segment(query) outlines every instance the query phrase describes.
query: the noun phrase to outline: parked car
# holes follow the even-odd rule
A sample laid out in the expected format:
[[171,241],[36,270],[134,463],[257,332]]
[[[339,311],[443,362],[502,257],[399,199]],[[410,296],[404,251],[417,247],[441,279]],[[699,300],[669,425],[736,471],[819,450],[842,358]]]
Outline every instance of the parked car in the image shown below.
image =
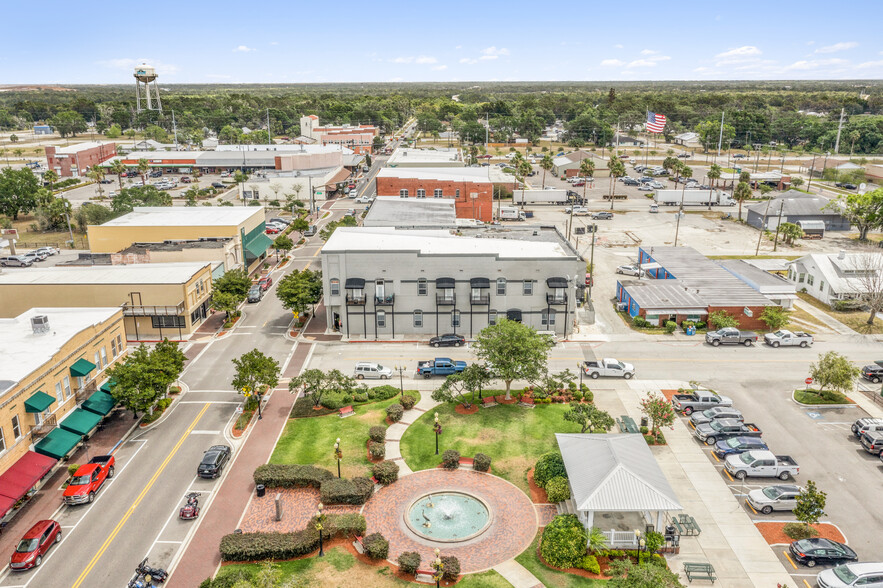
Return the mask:
[[373,200],[374,199],[367,195],[363,195],[355,199],[355,202],[361,204],[370,204]]
[[53,256],[59,254],[60,250],[54,247],[46,246],[48,247],[42,247],[35,250],[37,253],[44,254],[48,256]]
[[733,405],[732,399],[708,390],[697,390],[689,394],[674,394],[671,400],[673,407],[677,412],[682,412],[685,416],[690,416],[696,411],[704,410],[715,407],[729,407]]
[[48,258],[48,255],[39,254],[35,251],[31,251],[19,255],[32,263],[41,262]]
[[783,481],[791,478],[799,473],[799,465],[788,455],[776,455],[769,451],[749,451],[736,455],[729,455],[724,462],[726,471],[737,479],[742,480],[748,477],[777,477]]
[[797,346],[805,348],[813,344],[813,336],[807,333],[798,331],[794,332],[782,329],[772,333],[764,334],[764,342],[768,345],[775,348],[782,346]]
[[115,460],[113,455],[94,456],[87,464],[82,465],[76,470],[63,494],[63,500],[65,504],[70,505],[84,504],[93,502],[95,495],[107,479],[113,478],[114,472]]
[[5,267],[30,267],[34,262],[21,255],[15,255],[11,256],[0,257],[0,266]]
[[860,439],[861,444],[867,453],[879,456],[879,455],[883,454],[883,431],[875,431],[869,430],[862,433]]
[[656,180],[655,180],[649,184],[652,188],[657,189],[665,189],[665,184]]
[[613,213],[608,211],[600,211],[592,213],[592,219],[595,220],[603,219],[604,220],[608,220],[613,218]]
[[433,376],[447,376],[462,372],[466,369],[467,365],[466,361],[457,360],[453,360],[449,358],[437,357],[433,360],[423,361],[418,361],[417,375],[421,375],[425,378],[429,378]]
[[584,361],[582,367],[584,374],[594,379],[602,376],[609,377],[622,377],[625,379],[631,379],[635,374],[635,369],[632,364],[623,362],[610,358],[604,358],[596,361]]
[[880,383],[883,379],[883,367],[875,364],[870,364],[865,366],[861,370],[861,374],[864,379],[874,383]]
[[357,379],[379,379],[383,380],[391,378],[392,373],[392,369],[384,366],[378,363],[370,362],[357,362],[354,371],[354,377]]
[[286,226],[290,225],[291,221],[287,219],[276,217],[269,219],[268,223],[281,224]]
[[638,180],[631,178],[623,178],[623,181],[624,185],[631,186],[636,186],[641,184]]
[[722,344],[742,344],[746,346],[750,346],[758,340],[758,335],[750,331],[742,331],[733,327],[726,328],[708,332],[705,338],[706,342],[716,347]]
[[62,537],[61,525],[55,520],[39,520],[23,535],[11,557],[10,564],[10,569],[14,571],[22,571],[39,566],[51,546],[61,541]]
[[356,210],[354,209],[348,209],[346,213],[345,212],[344,217],[355,217],[356,215]]
[[573,215],[574,216],[588,216],[590,213],[587,207],[583,206],[575,206],[573,207],[566,207],[565,212]]
[[761,437],[762,433],[760,429],[755,425],[751,423],[747,423],[734,419],[721,419],[712,421],[697,426],[693,432],[695,437],[709,445],[715,445],[717,441],[725,440],[736,437]]
[[816,578],[818,588],[850,588],[859,586],[863,588],[883,588],[883,562],[875,562],[871,563],[848,563],[820,572]]
[[272,285],[273,281],[270,276],[265,276],[259,280],[258,284],[262,291],[266,291]]
[[796,505],[796,500],[801,491],[801,487],[794,485],[774,485],[760,489],[750,490],[747,496],[747,502],[756,510],[764,514],[769,514],[774,511],[778,510],[783,511],[791,511]]
[[698,412],[694,412],[690,417],[690,422],[694,427],[714,420],[723,419],[734,419],[740,421],[744,420],[742,413],[737,409],[731,406],[717,406]]
[[268,234],[279,234],[281,231],[278,227],[274,226],[267,226],[265,229],[265,233]]
[[676,156],[679,158],[687,159],[692,157],[691,154],[687,153],[681,153]]
[[617,267],[615,271],[617,274],[632,275],[630,276],[643,277],[645,274],[645,270],[635,265],[623,265]]
[[444,335],[432,337],[429,341],[429,344],[434,347],[449,346],[457,346],[457,347],[465,345],[466,341],[464,336],[456,334],[442,334]]
[[752,450],[769,450],[768,446],[760,438],[740,436],[718,441],[715,445],[713,452],[715,456],[722,459],[728,455],[737,454]]
[[213,182],[212,181],[211,186],[218,189],[225,189],[227,186],[221,182]]
[[256,284],[251,287],[248,292],[247,297],[247,303],[255,303],[260,302],[263,296],[263,291],[260,286]]
[[[858,555],[848,546],[832,540],[818,537],[799,540],[791,543],[789,547],[789,551],[793,560],[809,567],[813,567],[817,564],[841,564],[857,561]],[[883,582],[883,576],[880,581]]]
[[748,156],[745,154],[737,153],[739,154],[734,154],[733,157],[735,159],[746,159]]
[[303,236],[305,237],[309,237],[313,236],[317,234],[317,228],[315,225],[311,225],[308,229],[304,231]]
[[217,478],[221,473],[231,456],[231,447],[226,445],[216,445],[210,447],[204,454],[197,470],[197,475],[202,478]]
[[851,429],[856,438],[860,438],[864,432],[873,431],[883,431],[883,419],[879,418],[860,418],[855,421],[851,427]]
[[183,183],[188,184],[192,182],[194,180],[189,176],[184,176],[180,178],[180,182]]
[[637,189],[640,191],[650,192],[654,190],[654,188],[650,185],[646,183],[644,183]]

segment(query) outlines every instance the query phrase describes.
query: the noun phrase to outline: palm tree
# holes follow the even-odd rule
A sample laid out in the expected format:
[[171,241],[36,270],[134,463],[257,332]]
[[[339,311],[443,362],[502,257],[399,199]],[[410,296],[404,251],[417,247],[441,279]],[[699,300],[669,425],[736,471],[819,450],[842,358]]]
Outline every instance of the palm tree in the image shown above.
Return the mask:
[[668,156],[663,160],[662,167],[670,173],[677,168],[680,164],[680,160],[677,158],[672,156]]
[[740,181],[736,187],[733,194],[733,198],[737,201],[739,206],[738,211],[738,216],[740,223],[742,219],[741,214],[743,201],[751,198],[751,189],[748,183],[744,181]]
[[789,222],[785,222],[778,226],[783,238],[784,242],[789,245],[793,244],[794,240],[802,238],[804,235],[804,231],[799,225]]
[[543,170],[543,178],[542,183],[544,189],[545,187],[545,180],[546,172],[553,170],[554,164],[553,159],[549,153],[546,153],[542,158],[539,165]]
[[609,161],[610,183],[610,210],[613,210],[614,206],[614,190],[616,179],[625,175],[626,175],[625,167],[622,161],[616,156],[611,156]]
[[596,552],[604,550],[608,548],[607,539],[603,532],[598,527],[592,527],[588,533],[587,548],[588,546],[589,551]]
[[138,160],[137,167],[138,173],[140,174],[142,181],[142,185],[147,186],[146,173],[150,170],[150,165],[147,159],[142,158]]
[[586,189],[589,179],[593,178],[593,176],[595,169],[595,164],[590,158],[586,158],[581,161],[579,170],[580,176],[584,179],[583,188],[584,188],[583,195],[583,199],[585,202]]
[[[722,170],[720,166],[716,164],[712,164],[709,170],[706,175],[708,179],[712,180],[712,188],[716,188],[716,182],[721,176]],[[711,210],[711,198],[709,198],[708,210]]]
[[94,181],[95,181],[98,186],[99,198],[103,200],[104,196],[103,190],[103,186],[101,182],[104,178],[105,174],[103,169],[99,166],[95,166],[87,172],[87,176]]
[[13,150],[13,154],[18,158],[21,158],[24,153],[24,150],[20,148],[17,148]]
[[109,167],[110,172],[117,175],[120,189],[121,190],[123,189],[122,180],[122,174],[126,171],[126,167],[121,160],[117,159],[112,162]]
[[59,177],[57,172],[53,170],[49,170],[43,174],[44,182],[48,183],[51,188],[51,185],[58,181]]

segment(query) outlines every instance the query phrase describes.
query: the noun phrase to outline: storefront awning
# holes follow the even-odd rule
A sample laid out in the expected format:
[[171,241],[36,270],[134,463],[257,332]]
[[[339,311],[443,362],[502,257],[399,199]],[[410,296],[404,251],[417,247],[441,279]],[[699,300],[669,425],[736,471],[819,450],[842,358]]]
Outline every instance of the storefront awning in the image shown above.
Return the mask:
[[490,288],[490,283],[488,278],[470,278],[470,284],[471,288]]
[[75,377],[85,377],[91,372],[96,369],[96,365],[92,363],[85,359],[81,358],[76,361],[71,367],[70,370],[71,374]]
[[567,288],[567,282],[566,278],[562,277],[551,277],[546,279],[548,288]]
[[506,311],[506,316],[507,320],[515,321],[520,323],[522,320],[522,311],[515,309]]
[[30,396],[24,403],[25,409],[27,413],[41,413],[47,409],[51,404],[55,402],[55,398],[41,391],[38,391]]
[[114,407],[117,401],[109,394],[100,390],[93,394],[83,403],[81,407],[86,410],[101,416],[106,416]]
[[436,278],[436,288],[446,289],[450,289],[455,287],[455,280],[452,278],[448,278],[445,277],[441,278]]
[[69,414],[63,421],[59,423],[59,427],[63,429],[82,436],[86,435],[96,428],[103,416],[82,408],[78,408]]
[[51,432],[34,446],[37,453],[57,459],[61,459],[71,451],[81,440],[82,436],[60,428],[55,428]]
[[366,281],[361,278],[347,278],[345,282],[345,289],[364,289]]
[[103,384],[98,390],[108,393],[109,395],[111,391],[116,384],[117,383],[113,380],[109,380]]
[[245,247],[248,252],[255,257],[259,257],[264,254],[272,245],[273,241],[265,233],[260,233],[246,243]]
[[5,471],[0,477],[0,518],[44,476],[58,462],[55,458],[28,451]]

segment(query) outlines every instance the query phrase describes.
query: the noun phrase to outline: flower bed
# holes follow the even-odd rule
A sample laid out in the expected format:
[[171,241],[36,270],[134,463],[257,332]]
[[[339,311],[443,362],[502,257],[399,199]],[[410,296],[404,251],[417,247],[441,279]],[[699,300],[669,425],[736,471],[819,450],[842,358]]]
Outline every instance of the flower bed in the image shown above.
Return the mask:
[[[771,545],[780,544],[789,544],[794,541],[784,533],[785,522],[757,522],[756,525],[766,541]],[[838,542],[845,543],[846,539],[837,526],[829,523],[820,523],[812,526],[819,534],[818,537],[830,539]]]

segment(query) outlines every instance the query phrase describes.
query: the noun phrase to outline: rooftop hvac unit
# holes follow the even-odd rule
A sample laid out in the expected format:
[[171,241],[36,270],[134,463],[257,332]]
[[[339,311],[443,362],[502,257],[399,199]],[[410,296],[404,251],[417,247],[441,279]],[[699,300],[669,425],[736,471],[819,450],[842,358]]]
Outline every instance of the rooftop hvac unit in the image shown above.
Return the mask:
[[42,334],[48,332],[50,329],[49,323],[49,319],[48,315],[36,315],[30,318],[31,323],[34,334]]

